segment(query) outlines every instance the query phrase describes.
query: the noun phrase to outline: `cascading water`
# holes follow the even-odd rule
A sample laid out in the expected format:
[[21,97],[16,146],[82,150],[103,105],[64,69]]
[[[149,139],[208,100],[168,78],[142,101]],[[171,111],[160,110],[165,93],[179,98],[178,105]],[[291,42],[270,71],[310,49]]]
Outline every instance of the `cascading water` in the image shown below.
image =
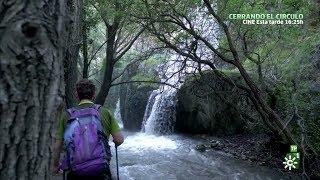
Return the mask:
[[115,119],[117,120],[119,125],[121,129],[123,128],[123,124],[121,115],[120,110],[120,100],[119,98],[116,104],[116,108],[114,114]]
[[[182,82],[187,74],[192,73],[197,73],[199,69],[205,70],[210,68],[205,64],[200,65],[196,62],[187,60],[173,53],[170,58],[168,58],[172,60],[164,64],[158,70],[161,81],[170,84],[174,85],[176,88],[170,86],[165,84],[164,85],[160,85],[159,89],[153,91],[149,98],[148,104],[146,108],[142,126],[142,131],[151,134],[169,134],[173,132],[174,125],[176,118],[175,109],[177,98],[176,96],[177,90],[182,84]],[[218,31],[215,20],[209,19],[202,19],[207,15],[206,11],[201,8],[196,8],[192,13],[193,17],[195,15],[194,28],[202,34],[205,39],[209,42],[216,48],[218,47]],[[216,64],[215,60],[212,56],[212,52],[203,42],[190,39],[186,44],[190,43],[191,45],[194,44],[195,50],[197,55],[203,59],[208,59],[212,60],[212,63]],[[181,47],[182,49],[191,47]],[[216,67],[221,67],[218,63]]]
[[158,94],[157,90],[154,90],[150,95],[148,99],[148,101],[145,111],[143,119],[142,126],[141,128],[142,132],[145,132],[145,125],[147,120],[151,113],[153,109],[153,104],[154,106],[155,100],[157,98],[155,98]]
[[[175,111],[175,107],[177,99],[176,98],[177,89],[166,84],[162,84],[164,85],[160,85],[159,89],[153,91],[149,98],[148,102],[144,116],[142,127],[142,131],[143,131],[149,134],[169,134],[173,132],[174,124],[176,118]],[[159,67],[159,72],[164,72],[160,76],[161,82],[179,86],[179,82],[181,74],[177,73],[181,68],[181,64],[173,61],[169,61],[168,63],[164,64]]]
[[153,92],[157,94],[154,97],[154,102],[149,116],[144,116],[149,118],[145,119],[144,130],[146,133],[155,134],[165,134],[172,133],[173,131],[174,124],[175,120],[175,116],[176,94],[176,90],[173,89],[160,92],[162,90],[158,89]]

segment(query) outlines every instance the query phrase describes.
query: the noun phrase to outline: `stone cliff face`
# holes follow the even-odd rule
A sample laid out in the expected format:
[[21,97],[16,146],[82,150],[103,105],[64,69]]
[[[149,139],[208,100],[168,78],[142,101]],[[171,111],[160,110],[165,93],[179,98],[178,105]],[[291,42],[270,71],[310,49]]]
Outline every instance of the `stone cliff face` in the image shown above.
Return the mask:
[[140,87],[136,85],[132,84],[125,87],[123,87],[120,93],[120,107],[124,128],[128,130],[135,131],[140,131],[144,115],[145,109],[147,105],[149,96],[154,88],[147,86],[142,86]]
[[[147,105],[149,96],[156,87],[152,86],[153,85],[134,83],[128,83],[120,86],[119,90],[120,102],[120,111],[123,123],[123,125],[126,130],[135,131],[140,131],[144,115],[145,109]],[[128,69],[123,76],[122,81],[128,81],[132,80],[133,77],[138,74],[138,68],[137,66]]]
[[[256,112],[249,99],[245,95],[245,93],[230,85],[217,77],[211,72],[207,72],[202,76],[188,78],[181,88],[178,92],[177,117],[175,128],[176,132],[191,133],[225,134],[230,134],[241,133],[250,127],[245,122],[251,121],[255,119],[259,119],[259,116],[254,112]],[[234,81],[240,81],[240,75],[237,73],[231,73],[230,76]]]

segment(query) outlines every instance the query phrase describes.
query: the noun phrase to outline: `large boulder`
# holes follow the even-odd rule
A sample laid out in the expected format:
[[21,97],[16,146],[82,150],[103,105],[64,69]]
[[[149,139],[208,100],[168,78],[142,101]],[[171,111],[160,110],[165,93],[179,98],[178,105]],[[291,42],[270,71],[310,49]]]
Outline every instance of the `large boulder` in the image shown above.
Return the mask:
[[[211,134],[229,135],[229,134],[242,133],[247,128],[245,122],[255,119],[260,119],[256,112],[249,99],[246,97],[244,92],[222,80],[211,71],[208,71],[201,75],[189,77],[178,92],[177,115],[175,130],[178,132],[204,134],[202,133]],[[239,73],[235,72],[228,72],[230,78],[237,83],[242,82]]]

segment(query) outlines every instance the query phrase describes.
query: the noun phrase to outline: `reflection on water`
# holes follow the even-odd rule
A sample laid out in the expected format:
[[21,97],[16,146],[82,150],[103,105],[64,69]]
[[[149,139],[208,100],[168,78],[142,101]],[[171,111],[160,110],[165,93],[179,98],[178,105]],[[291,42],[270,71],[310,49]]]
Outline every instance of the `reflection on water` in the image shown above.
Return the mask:
[[[154,179],[173,180],[193,180],[226,179],[277,179],[293,179],[292,177],[288,177],[276,170],[264,167],[256,167],[240,160],[237,160],[230,156],[221,152],[215,151],[209,151],[204,153],[200,153],[194,150],[195,144],[201,143],[201,140],[196,140],[184,137],[179,135],[161,136],[150,135],[142,133],[126,133],[125,143],[118,148],[119,162],[119,172],[121,180],[137,179],[138,180],[150,180]],[[114,156],[111,163],[111,167],[114,175],[115,175],[115,156]]]

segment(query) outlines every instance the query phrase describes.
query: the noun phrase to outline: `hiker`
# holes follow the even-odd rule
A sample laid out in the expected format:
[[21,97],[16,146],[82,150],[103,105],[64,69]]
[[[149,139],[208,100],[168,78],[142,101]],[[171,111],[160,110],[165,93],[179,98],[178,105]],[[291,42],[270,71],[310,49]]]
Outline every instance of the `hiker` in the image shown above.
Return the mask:
[[[68,109],[60,118],[53,153],[53,164],[52,169],[53,173],[57,174],[61,173],[61,169],[67,170],[67,179],[70,180],[77,179],[75,180],[87,179],[104,180],[111,179],[111,174],[109,165],[111,157],[110,147],[108,143],[109,136],[112,135],[116,147],[122,144],[124,140],[124,138],[121,132],[118,124],[112,114],[105,108],[93,103],[92,101],[95,95],[95,86],[89,79],[82,79],[76,85],[76,94],[79,101],[80,101],[77,107]],[[59,161],[63,143],[66,151],[66,155],[61,163]]]

